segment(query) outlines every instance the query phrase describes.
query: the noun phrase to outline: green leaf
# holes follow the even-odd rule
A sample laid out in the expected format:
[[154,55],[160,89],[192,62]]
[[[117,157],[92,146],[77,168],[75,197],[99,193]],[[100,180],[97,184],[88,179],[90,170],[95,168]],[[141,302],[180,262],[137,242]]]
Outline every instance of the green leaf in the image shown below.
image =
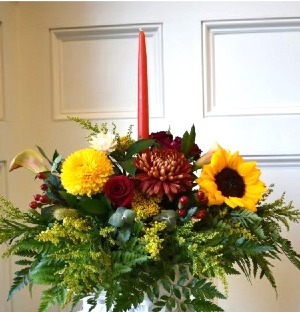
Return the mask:
[[191,128],[190,134],[186,131],[183,136],[181,144],[181,152],[186,156],[188,156],[193,145],[194,145],[195,141],[196,134],[194,124]]
[[151,310],[153,312],[161,312],[161,307],[156,307]]
[[104,196],[103,196],[99,199],[95,199],[87,197],[85,197],[80,201],[79,206],[82,209],[92,214],[104,214],[108,213],[110,209],[110,205],[106,197]]
[[181,293],[179,289],[180,288],[174,287],[173,290],[175,296],[179,299],[181,299]]
[[48,158],[43,149],[39,146],[37,146],[38,149],[42,156],[48,161],[50,165],[52,165],[52,161]]
[[13,283],[9,291],[8,298],[8,300],[12,298],[15,294],[18,291],[25,287],[30,283],[29,274],[29,268],[25,268],[21,270],[14,273],[16,275],[13,281]]
[[170,292],[171,289],[171,285],[168,278],[166,277],[165,279],[164,277],[161,281],[162,285],[167,292]]
[[151,139],[142,139],[135,142],[131,145],[129,147],[127,150],[126,157],[126,159],[132,158],[132,156],[133,156],[154,145],[155,144],[155,140]]
[[77,205],[78,201],[77,196],[70,194],[65,191],[59,191],[60,196],[66,201],[69,207],[75,208]]
[[174,309],[176,305],[175,299],[172,297],[170,297],[167,302],[166,305],[167,310],[172,311],[173,311],[173,307]]
[[47,259],[44,259],[36,265],[29,273],[29,278],[33,283],[43,285],[49,285],[53,283],[54,284],[57,280],[55,274],[57,270],[52,264],[47,261]]
[[119,161],[119,163],[121,166],[129,175],[134,176],[136,172],[137,169],[136,168],[133,164],[133,160],[131,157],[130,159],[122,161]]
[[41,297],[41,303],[38,312],[47,312],[51,306],[52,306],[58,302],[61,306],[61,307],[65,306],[67,297],[67,291],[61,287],[57,286],[55,286],[51,288],[43,291]]

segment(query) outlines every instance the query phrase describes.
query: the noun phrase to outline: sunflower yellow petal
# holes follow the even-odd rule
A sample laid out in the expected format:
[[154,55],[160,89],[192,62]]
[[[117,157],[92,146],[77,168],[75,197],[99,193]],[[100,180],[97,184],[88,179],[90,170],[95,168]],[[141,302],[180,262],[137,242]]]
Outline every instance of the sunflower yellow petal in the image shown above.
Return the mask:
[[259,179],[261,172],[256,166],[256,162],[245,162],[238,152],[232,154],[228,151],[220,147],[213,155],[210,164],[205,165],[202,170],[200,177],[196,181],[200,187],[204,189],[209,201],[209,205],[213,204],[217,205],[225,203],[232,208],[240,207],[252,211],[256,211],[256,203],[262,198],[263,194],[266,190],[264,183]]

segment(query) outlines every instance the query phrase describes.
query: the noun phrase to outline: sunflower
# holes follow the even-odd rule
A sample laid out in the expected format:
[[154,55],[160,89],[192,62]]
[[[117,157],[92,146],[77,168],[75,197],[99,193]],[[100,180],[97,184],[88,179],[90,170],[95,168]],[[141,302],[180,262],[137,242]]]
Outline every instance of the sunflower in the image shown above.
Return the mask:
[[255,212],[257,202],[261,199],[263,194],[266,190],[264,183],[259,179],[261,172],[256,166],[256,162],[245,162],[238,152],[232,154],[224,149],[220,148],[213,153],[210,164],[204,165],[200,176],[196,181],[200,187],[205,193],[208,198],[209,205],[219,205],[223,203],[227,204],[231,208],[241,207],[249,210]]
[[68,156],[64,162],[62,167],[61,180],[62,184],[67,191],[69,193],[73,195],[86,195],[90,196],[103,191],[103,187],[110,176],[114,173],[112,164],[105,153],[91,148],[87,148],[76,151]]

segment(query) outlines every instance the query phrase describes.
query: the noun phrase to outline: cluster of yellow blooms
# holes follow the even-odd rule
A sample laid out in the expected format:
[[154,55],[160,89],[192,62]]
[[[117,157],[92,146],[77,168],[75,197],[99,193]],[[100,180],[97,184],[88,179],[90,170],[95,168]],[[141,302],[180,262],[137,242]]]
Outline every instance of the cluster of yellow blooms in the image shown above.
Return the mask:
[[117,149],[124,152],[125,151],[126,151],[131,144],[135,142],[134,141],[130,136],[131,135],[126,135],[128,136],[123,136],[119,137],[118,142]]
[[149,253],[151,257],[155,259],[159,254],[160,250],[161,250],[164,239],[160,238],[159,236],[159,232],[163,231],[167,226],[165,222],[158,222],[156,221],[150,224],[151,227],[147,228],[144,229],[145,233],[141,240],[142,241],[146,243],[145,248],[145,250]]
[[83,243],[89,241],[90,237],[89,233],[88,233],[91,229],[87,221],[87,220],[81,218],[65,217],[62,224],[57,222],[50,228],[40,233],[36,238],[38,241],[42,241],[46,242],[47,241],[51,242],[56,245],[60,243],[62,240],[71,241],[74,243]]
[[135,192],[135,195],[132,202],[132,210],[136,212],[138,218],[142,220],[145,220],[149,218],[158,214],[160,210],[160,206],[158,204],[158,199],[151,197],[153,198],[148,198],[144,197],[141,193]]

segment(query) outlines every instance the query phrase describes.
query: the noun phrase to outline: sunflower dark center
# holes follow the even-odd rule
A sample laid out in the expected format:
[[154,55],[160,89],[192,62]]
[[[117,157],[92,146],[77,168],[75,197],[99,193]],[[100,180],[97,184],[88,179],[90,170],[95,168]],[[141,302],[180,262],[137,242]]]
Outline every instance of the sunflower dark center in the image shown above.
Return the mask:
[[225,167],[227,168],[222,169],[219,173],[215,175],[215,182],[217,186],[219,191],[221,191],[222,195],[226,197],[235,197],[242,198],[245,193],[245,184],[243,179],[239,174],[238,172],[230,168]]

